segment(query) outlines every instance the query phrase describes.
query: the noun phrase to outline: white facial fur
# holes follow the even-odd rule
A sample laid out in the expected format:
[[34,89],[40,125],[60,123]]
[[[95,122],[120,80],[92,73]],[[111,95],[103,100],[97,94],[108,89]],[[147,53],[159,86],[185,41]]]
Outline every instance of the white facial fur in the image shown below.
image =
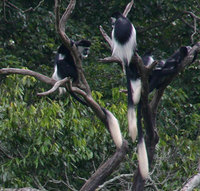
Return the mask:
[[64,60],[65,56],[66,55],[60,54],[59,55],[58,60]]
[[113,28],[116,21],[116,18],[112,17],[111,18],[111,22],[112,28]]
[[87,58],[89,53],[89,47],[79,46],[78,45],[78,50],[81,55],[83,58]]

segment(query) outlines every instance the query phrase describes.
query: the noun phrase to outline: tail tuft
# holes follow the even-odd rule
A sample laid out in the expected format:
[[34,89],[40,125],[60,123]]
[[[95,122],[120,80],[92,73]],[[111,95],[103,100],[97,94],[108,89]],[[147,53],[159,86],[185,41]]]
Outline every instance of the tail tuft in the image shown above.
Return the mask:
[[104,110],[106,114],[109,128],[112,138],[117,148],[120,148],[122,145],[123,141],[119,125],[118,121],[113,114],[109,111],[105,109]]
[[135,142],[137,135],[138,130],[137,129],[137,122],[136,115],[135,106],[129,106],[128,109],[128,123],[129,133],[131,137],[133,142]]
[[139,142],[138,145],[138,157],[139,167],[140,173],[143,179],[144,179],[148,178],[149,172],[148,158],[144,139],[143,137]]

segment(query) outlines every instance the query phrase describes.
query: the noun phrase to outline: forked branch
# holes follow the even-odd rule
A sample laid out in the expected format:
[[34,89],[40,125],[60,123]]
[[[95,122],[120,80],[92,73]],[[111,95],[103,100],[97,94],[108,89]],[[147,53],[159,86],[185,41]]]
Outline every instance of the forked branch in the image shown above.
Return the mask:
[[69,18],[74,9],[76,4],[76,0],[70,0],[70,2],[68,6],[60,19],[60,0],[55,0],[55,6],[56,24],[56,28],[64,45],[69,49],[73,57],[77,71],[78,75],[78,82],[82,88],[86,91],[88,95],[91,95],[91,91],[86,79],[83,73],[81,56],[76,47],[75,44],[72,44],[70,38],[66,35],[65,28],[67,21]]

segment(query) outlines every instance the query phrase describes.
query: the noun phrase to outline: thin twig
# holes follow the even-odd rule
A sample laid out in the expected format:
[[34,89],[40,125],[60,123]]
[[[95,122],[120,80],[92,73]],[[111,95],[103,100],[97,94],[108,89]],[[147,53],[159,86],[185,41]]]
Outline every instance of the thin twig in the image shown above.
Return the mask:
[[12,74],[18,74],[27,75],[35,77],[39,80],[43,82],[48,84],[53,85],[56,83],[56,80],[53,79],[39,73],[31,70],[26,69],[10,68],[4,68],[0,69],[0,74],[7,74],[5,75]]
[[193,45],[194,41],[194,35],[196,35],[197,31],[197,20],[200,21],[200,17],[199,17],[192,12],[190,11],[183,11],[184,14],[189,14],[193,19],[193,32],[191,36],[191,41]]
[[95,190],[98,191],[105,187],[109,184],[121,178],[128,177],[133,177],[133,174],[122,174],[120,175],[119,175],[105,182],[103,182],[105,183],[101,185]]
[[123,13],[123,16],[126,17],[127,17],[127,16],[131,9],[134,3],[133,0],[131,0],[131,1],[126,7]]
[[67,82],[69,80],[71,80],[67,77],[63,79],[56,82],[53,87],[49,90],[45,92],[39,93],[36,94],[39,96],[45,96],[50,94],[54,92],[61,86]]
[[117,58],[113,56],[109,57],[107,57],[99,60],[100,62],[105,63],[110,63],[114,62],[118,63],[122,65],[121,59],[120,61],[118,58]]
[[112,40],[111,39],[107,34],[101,25],[100,26],[99,28],[102,34],[102,35],[104,38],[108,43],[111,48],[112,48]]
[[34,11],[41,6],[41,5],[44,1],[45,0],[41,0],[37,5],[37,6],[33,8],[34,7],[29,7],[28,9],[24,10],[21,9],[15,5],[8,1],[6,1],[6,3],[15,9],[23,13],[25,13],[29,11]]
[[12,159],[13,159],[13,157],[6,153],[2,147],[0,147],[0,150],[7,158]]

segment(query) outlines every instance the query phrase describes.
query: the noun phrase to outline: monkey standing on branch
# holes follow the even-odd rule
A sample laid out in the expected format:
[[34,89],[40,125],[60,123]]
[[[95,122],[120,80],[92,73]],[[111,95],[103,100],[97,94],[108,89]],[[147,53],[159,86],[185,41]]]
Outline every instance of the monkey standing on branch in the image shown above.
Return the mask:
[[[141,80],[137,70],[131,62],[133,56],[136,49],[137,44],[136,39],[136,31],[132,23],[125,17],[119,12],[115,12],[111,17],[112,25],[113,28],[112,33],[112,56],[116,57],[122,61],[123,68],[125,68],[126,75],[127,79],[128,99],[128,124],[129,132],[133,142],[135,141],[137,134],[137,128],[136,105],[140,102],[141,90]],[[148,169],[148,160],[146,148],[145,143],[143,136],[142,129],[139,129],[138,153],[139,168],[141,174],[144,179],[147,178],[149,170]],[[143,128],[140,125],[139,128]]]

